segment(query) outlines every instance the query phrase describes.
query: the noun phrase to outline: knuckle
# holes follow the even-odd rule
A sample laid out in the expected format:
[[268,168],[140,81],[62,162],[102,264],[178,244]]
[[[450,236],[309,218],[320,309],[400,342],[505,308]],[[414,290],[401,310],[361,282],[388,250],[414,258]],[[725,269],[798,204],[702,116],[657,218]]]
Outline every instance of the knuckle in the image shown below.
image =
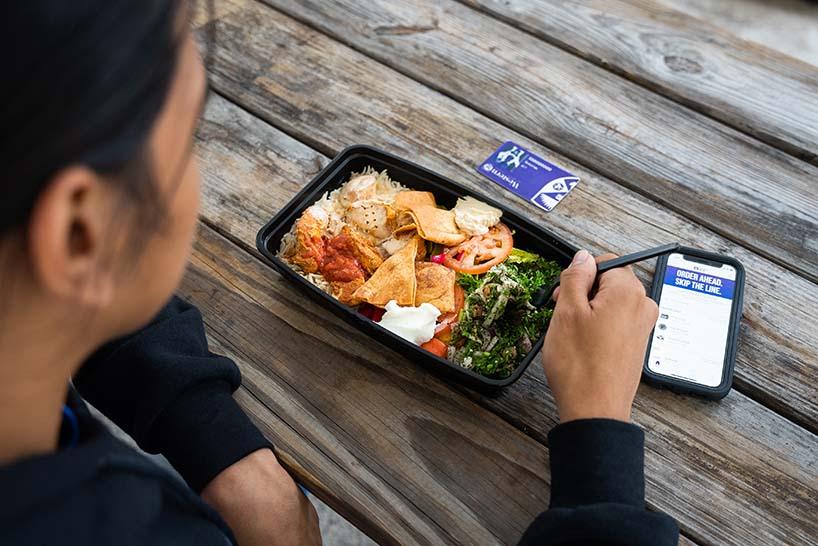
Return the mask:
[[619,291],[628,292],[632,291],[633,287],[631,283],[634,275],[626,269],[622,268],[617,268],[603,274]]
[[[552,320],[556,320],[562,322],[574,322],[578,319],[579,311],[575,306],[565,303],[567,304],[560,305],[558,304],[555,308],[553,318]],[[566,300],[562,300],[563,302]]]
[[561,281],[565,279],[570,279],[583,276],[584,273],[582,269],[577,267],[570,267],[563,270],[560,275]]

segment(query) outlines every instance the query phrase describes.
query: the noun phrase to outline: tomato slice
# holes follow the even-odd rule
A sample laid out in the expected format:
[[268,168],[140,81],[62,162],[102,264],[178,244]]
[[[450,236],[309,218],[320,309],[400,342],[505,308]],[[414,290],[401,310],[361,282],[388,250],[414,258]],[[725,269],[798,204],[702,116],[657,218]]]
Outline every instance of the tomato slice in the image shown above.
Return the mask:
[[458,272],[472,274],[478,274],[486,272],[493,266],[503,262],[510,255],[513,245],[513,238],[510,230],[504,223],[498,223],[490,229],[486,234],[474,236],[455,247],[448,248],[444,251],[445,255],[444,265]]
[[432,338],[431,340],[421,345],[422,348],[442,358],[446,358],[448,350],[446,344],[436,338]]

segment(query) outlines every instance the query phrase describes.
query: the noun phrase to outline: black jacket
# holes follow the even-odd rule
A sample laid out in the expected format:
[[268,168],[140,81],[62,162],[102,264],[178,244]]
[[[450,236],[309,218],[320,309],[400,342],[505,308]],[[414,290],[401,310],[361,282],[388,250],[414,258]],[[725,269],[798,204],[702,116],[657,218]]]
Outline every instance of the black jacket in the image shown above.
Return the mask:
[[[233,543],[232,533],[219,516],[196,495],[222,469],[255,450],[270,446],[230,396],[241,380],[234,362],[209,352],[199,311],[175,297],[152,323],[135,334],[104,346],[83,365],[74,382],[81,395],[122,427],[146,451],[164,454],[187,482],[190,488],[115,438],[93,418],[71,389],[67,401],[78,417],[80,434],[77,445],[63,447],[53,454],[26,459],[0,468],[0,545],[172,545],[223,546]],[[670,517],[645,511],[642,463],[643,435],[636,426],[605,420],[589,420],[558,426],[550,434],[552,481],[551,508],[534,521],[520,544],[676,545],[678,530]]]

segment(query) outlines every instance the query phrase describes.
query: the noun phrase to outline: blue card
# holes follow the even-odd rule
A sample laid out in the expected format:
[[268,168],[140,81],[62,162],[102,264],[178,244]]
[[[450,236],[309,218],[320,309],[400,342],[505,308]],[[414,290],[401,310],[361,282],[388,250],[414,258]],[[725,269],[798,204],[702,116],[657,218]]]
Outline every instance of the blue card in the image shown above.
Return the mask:
[[478,172],[519,196],[546,211],[551,211],[579,182],[579,178],[551,163],[511,141],[507,141],[478,167]]

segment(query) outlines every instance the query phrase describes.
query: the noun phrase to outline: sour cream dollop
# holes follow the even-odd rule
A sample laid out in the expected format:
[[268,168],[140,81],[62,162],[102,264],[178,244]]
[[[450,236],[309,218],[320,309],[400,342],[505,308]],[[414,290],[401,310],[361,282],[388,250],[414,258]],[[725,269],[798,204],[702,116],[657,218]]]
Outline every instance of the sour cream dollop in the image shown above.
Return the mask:
[[432,304],[424,303],[417,307],[402,307],[398,305],[396,300],[390,300],[385,307],[385,313],[378,324],[397,335],[415,344],[419,345],[433,339],[436,321],[441,312]]
[[470,196],[458,199],[457,203],[453,211],[458,228],[470,236],[486,234],[490,228],[498,223],[502,215],[501,210],[486,204]]

